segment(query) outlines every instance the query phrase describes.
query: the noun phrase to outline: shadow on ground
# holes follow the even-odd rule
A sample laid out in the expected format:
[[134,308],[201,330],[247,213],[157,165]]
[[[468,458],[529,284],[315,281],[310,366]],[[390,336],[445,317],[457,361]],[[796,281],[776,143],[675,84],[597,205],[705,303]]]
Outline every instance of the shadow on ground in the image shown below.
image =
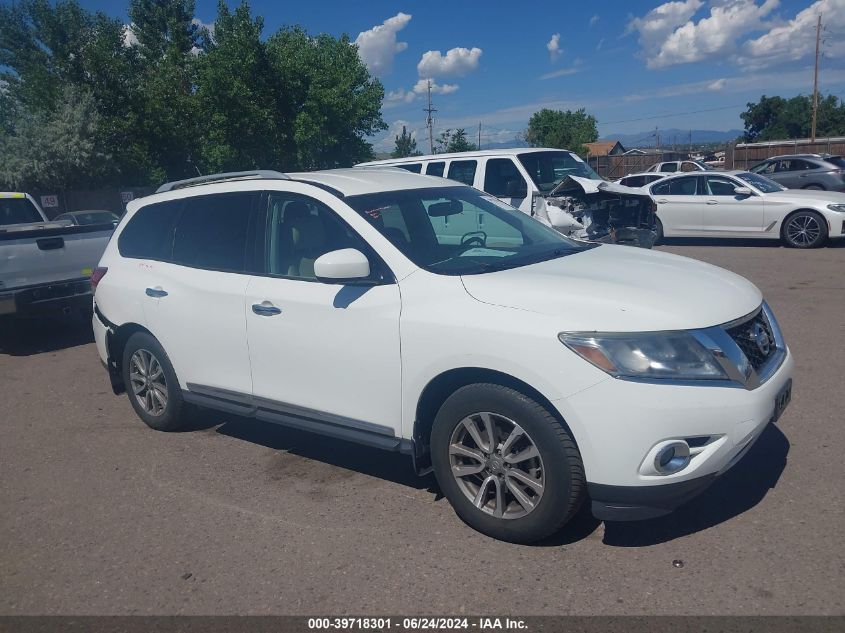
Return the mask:
[[[717,238],[700,238],[675,237],[671,238],[662,238],[658,245],[661,246],[710,246],[747,248],[752,247],[758,248],[762,247],[781,248],[786,248],[779,240],[759,239],[739,239]],[[833,240],[829,240],[826,245],[820,248],[830,248],[834,249],[845,248],[845,239],[837,239]]]
[[22,319],[6,317],[0,318],[0,353],[12,356],[27,356],[55,351],[92,343],[94,339],[90,316],[77,313],[73,313],[65,316],[47,317],[28,319]]
[[[790,445],[786,437],[776,425],[769,425],[742,460],[699,496],[669,515],[645,521],[605,523],[603,543],[618,547],[640,547],[658,544],[710,528],[728,520],[756,506],[777,483],[785,467]],[[202,410],[195,415],[192,423],[185,431],[210,431],[321,462],[420,490],[426,490],[440,499],[442,494],[433,475],[417,478],[407,456],[290,429],[274,424]],[[588,498],[577,514],[561,531],[536,545],[550,547],[567,545],[589,537],[601,524],[590,512],[590,502]]]

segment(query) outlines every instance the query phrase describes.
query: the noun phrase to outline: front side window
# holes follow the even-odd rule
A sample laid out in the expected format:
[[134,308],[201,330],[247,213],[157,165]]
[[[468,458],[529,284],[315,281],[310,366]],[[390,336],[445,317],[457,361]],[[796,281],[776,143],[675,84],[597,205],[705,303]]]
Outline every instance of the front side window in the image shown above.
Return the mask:
[[517,167],[511,159],[489,159],[486,164],[484,184],[484,191],[498,197],[519,198],[525,198],[528,194],[527,184]]
[[755,166],[750,171],[754,173],[769,174],[774,173],[776,169],[777,165],[777,160],[772,162],[765,162]]
[[654,185],[652,189],[652,193],[658,195],[681,195],[692,196],[697,194],[697,186],[699,178],[696,176],[690,176],[688,177],[683,177],[667,179]]
[[739,185],[728,178],[716,176],[708,176],[706,179],[707,192],[712,196],[736,196],[735,187]]
[[426,170],[426,174],[435,176],[442,177],[444,173],[445,161],[438,161],[436,162],[432,162],[428,164]]
[[304,195],[286,192],[271,192],[268,199],[266,265],[268,274],[315,282],[314,263],[321,255],[340,249],[353,248],[367,254],[375,273],[374,259],[370,254],[370,248],[337,214],[323,203]]
[[258,192],[239,192],[192,197],[187,199],[176,228],[174,238],[172,262],[196,268],[238,273],[247,272],[248,238],[250,223],[259,196]]
[[118,239],[118,250],[123,257],[168,261],[171,255],[173,236],[173,231],[182,203],[181,199],[165,202],[146,205],[135,213],[121,233]]
[[391,240],[387,214],[400,213],[407,232],[407,241],[394,242],[402,253],[417,265],[431,272],[450,275],[476,274],[517,267],[578,253],[594,246],[569,239],[486,193],[467,187],[454,186],[391,191],[349,197],[344,201],[387,237]]
[[42,222],[43,219],[31,201],[25,197],[0,197],[0,225],[5,225],[35,223]]
[[448,174],[448,178],[472,186],[474,182],[477,163],[475,160],[454,160],[449,164]]
[[540,192],[547,193],[551,191],[567,176],[573,176],[593,180],[603,180],[600,176],[576,154],[565,151],[540,151],[520,154],[516,156]]

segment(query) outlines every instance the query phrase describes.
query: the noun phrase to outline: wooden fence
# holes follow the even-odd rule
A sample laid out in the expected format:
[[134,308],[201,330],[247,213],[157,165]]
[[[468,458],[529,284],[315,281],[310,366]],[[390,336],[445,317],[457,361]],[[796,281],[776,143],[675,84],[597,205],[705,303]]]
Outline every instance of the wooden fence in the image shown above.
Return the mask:
[[827,154],[840,155],[845,154],[845,137],[822,138],[817,138],[815,142],[808,139],[801,139],[774,141],[758,143],[741,143],[734,146],[729,146],[726,152],[725,169],[747,169],[768,158],[775,156],[791,154]]

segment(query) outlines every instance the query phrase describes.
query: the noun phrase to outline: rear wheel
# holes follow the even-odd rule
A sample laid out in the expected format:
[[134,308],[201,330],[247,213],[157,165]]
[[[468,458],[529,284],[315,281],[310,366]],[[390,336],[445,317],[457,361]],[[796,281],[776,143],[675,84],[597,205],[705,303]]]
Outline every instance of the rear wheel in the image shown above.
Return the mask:
[[795,248],[815,248],[820,246],[827,240],[827,223],[821,215],[813,211],[799,211],[787,217],[781,232],[782,238],[786,245]]
[[124,349],[122,369],[128,395],[131,404],[137,415],[151,428],[163,431],[173,431],[183,426],[185,419],[185,405],[177,378],[165,351],[154,337],[145,332],[137,332],[129,338]]
[[815,184],[810,184],[812,185],[808,185],[803,189],[810,190],[826,190],[823,186]]
[[663,241],[664,237],[664,232],[663,225],[659,218],[655,217],[656,227],[656,237],[653,245],[658,245]]
[[446,400],[435,418],[431,440],[432,462],[441,489],[461,519],[476,530],[498,539],[518,543],[527,543],[539,540],[559,530],[578,509],[583,499],[585,489],[583,466],[573,439],[559,421],[537,402],[510,388],[492,384],[475,384],[461,388]]

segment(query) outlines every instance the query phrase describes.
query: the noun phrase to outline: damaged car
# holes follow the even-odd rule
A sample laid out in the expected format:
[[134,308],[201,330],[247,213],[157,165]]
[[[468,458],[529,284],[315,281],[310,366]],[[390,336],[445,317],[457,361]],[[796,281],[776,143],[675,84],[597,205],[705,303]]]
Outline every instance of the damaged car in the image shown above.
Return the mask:
[[567,150],[544,148],[512,148],[409,157],[362,163],[356,167],[400,168],[411,172],[448,178],[479,189],[555,228],[563,234],[576,239],[623,244],[651,248],[657,236],[655,204],[647,193],[605,181],[577,154]]

